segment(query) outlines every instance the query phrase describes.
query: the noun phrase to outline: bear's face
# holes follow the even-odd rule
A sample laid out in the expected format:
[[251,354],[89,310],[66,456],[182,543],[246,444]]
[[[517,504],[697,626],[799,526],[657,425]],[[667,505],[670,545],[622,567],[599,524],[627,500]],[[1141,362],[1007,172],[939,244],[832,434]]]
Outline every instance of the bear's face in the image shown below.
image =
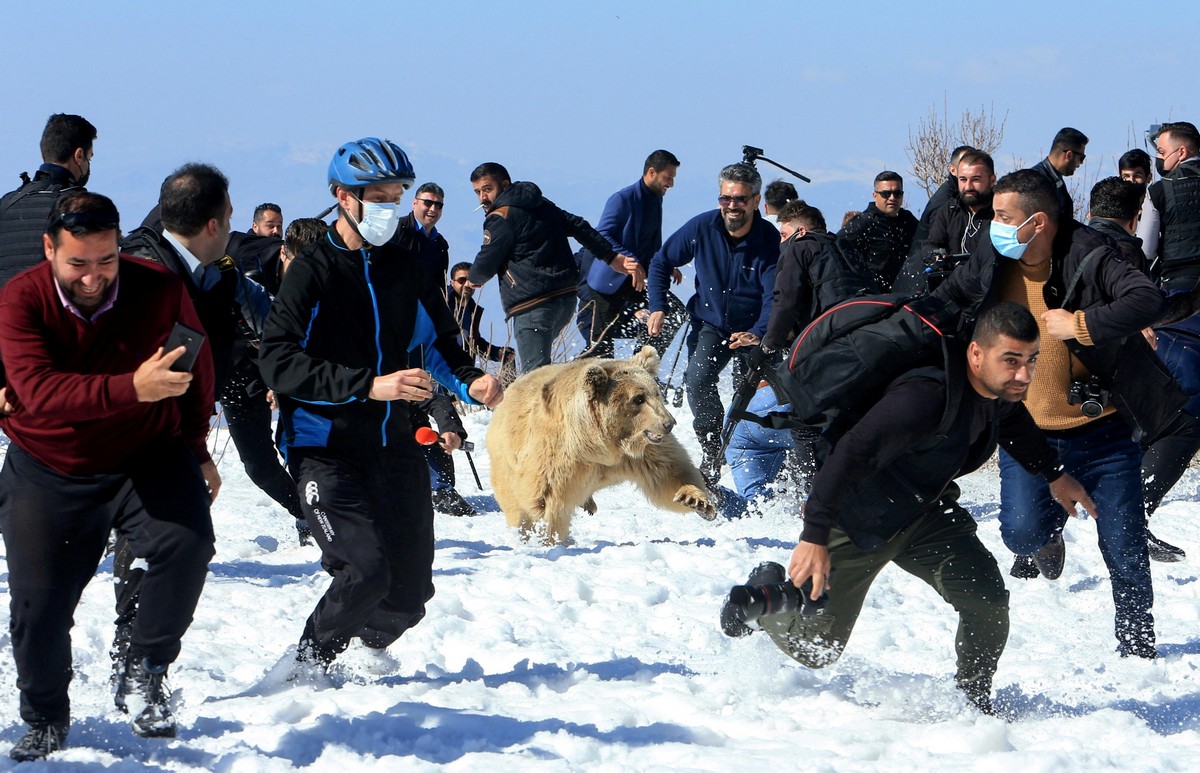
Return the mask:
[[618,380],[609,404],[618,411],[616,437],[620,438],[622,449],[629,457],[641,457],[647,445],[661,443],[672,430],[676,423],[663,401],[654,379],[635,373],[632,377]]
[[677,423],[664,404],[655,379],[643,367],[624,365],[616,368],[595,367],[589,374],[589,384],[592,389],[592,410],[604,436],[616,442],[624,455],[635,458],[642,457],[647,446],[661,443]]

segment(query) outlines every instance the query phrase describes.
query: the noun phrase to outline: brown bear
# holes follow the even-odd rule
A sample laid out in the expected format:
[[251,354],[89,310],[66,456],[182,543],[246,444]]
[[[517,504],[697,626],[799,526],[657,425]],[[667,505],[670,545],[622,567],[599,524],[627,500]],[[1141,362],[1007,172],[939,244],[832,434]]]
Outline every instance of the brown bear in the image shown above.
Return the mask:
[[536,529],[546,544],[566,542],[574,509],[580,507],[595,514],[594,492],[623,481],[634,481],[653,505],[678,512],[696,511],[709,521],[716,516],[712,498],[699,471],[671,432],[676,423],[665,407],[656,382],[659,358],[654,348],[646,346],[628,360],[589,359],[543,366],[519,378],[508,388],[489,425],[486,439],[491,463],[491,481],[498,502],[510,526],[519,527],[525,540]]

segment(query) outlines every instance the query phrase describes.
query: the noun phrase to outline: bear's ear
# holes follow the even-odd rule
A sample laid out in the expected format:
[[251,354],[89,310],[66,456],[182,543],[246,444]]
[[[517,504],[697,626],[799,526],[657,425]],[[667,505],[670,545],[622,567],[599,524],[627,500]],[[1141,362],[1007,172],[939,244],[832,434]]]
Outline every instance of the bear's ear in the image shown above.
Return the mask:
[[652,376],[657,377],[660,365],[660,358],[655,348],[648,345],[642,347],[642,349],[631,358],[631,362],[649,372]]
[[588,367],[585,373],[585,384],[590,398],[601,401],[607,398],[613,386],[613,380],[605,369],[597,364]]

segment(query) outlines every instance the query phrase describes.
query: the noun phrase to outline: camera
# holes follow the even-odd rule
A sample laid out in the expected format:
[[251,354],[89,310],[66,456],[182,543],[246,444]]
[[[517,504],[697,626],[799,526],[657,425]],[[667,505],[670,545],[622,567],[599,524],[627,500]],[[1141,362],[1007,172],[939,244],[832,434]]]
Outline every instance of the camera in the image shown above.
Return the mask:
[[743,163],[753,166],[756,160],[763,157],[764,152],[762,148],[759,148],[748,145],[743,145],[742,151],[743,153]]
[[927,290],[931,292],[938,287],[953,270],[970,257],[970,253],[959,253],[951,254],[944,248],[935,248],[924,257]]
[[799,590],[790,582],[735,586],[730,590],[728,606],[736,619],[745,624],[754,622],[764,615],[797,611],[801,617],[811,617],[823,614],[827,600],[827,595],[823,593],[815,602],[810,597],[812,587],[809,579]]
[[1076,380],[1071,382],[1068,393],[1068,405],[1079,405],[1082,414],[1088,418],[1097,418],[1109,404],[1109,391],[1101,386],[1097,377],[1093,376],[1085,381]]

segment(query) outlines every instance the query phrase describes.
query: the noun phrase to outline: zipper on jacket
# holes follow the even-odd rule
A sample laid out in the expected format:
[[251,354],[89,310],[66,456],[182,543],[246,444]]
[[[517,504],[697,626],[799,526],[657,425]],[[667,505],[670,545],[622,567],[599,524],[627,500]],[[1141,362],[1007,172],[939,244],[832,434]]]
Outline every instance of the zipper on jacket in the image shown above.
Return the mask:
[[[381,326],[377,296],[370,275],[370,259],[366,250],[360,247],[360,252],[363,258],[364,275],[368,291],[371,298],[375,329],[375,342],[377,354],[377,360],[376,375],[382,376],[383,360],[383,355],[381,343]],[[391,412],[391,401],[385,401],[385,415],[380,429],[381,431],[382,446],[387,447],[388,443],[387,428]]]

